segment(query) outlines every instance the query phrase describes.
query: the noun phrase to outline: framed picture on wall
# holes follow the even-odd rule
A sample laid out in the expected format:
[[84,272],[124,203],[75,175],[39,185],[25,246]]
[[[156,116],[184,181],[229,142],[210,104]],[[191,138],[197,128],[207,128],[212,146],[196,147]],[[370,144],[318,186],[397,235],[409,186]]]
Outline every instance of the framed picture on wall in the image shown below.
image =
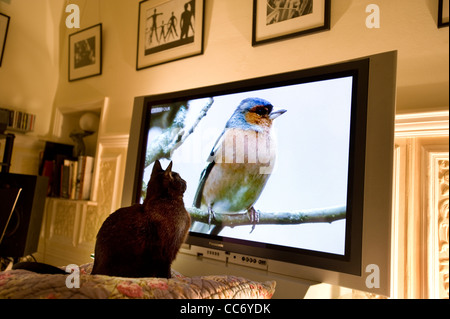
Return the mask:
[[204,12],[205,0],[150,0],[140,2],[139,7],[137,58],[136,69],[138,70],[168,62],[198,55],[203,54]]
[[439,0],[438,13],[438,26],[439,28],[449,26],[449,2],[450,0]]
[[253,21],[252,44],[253,46],[265,43],[308,34],[330,29],[330,0],[254,0],[253,9]]
[[69,35],[69,81],[74,81],[102,74],[102,24],[98,24],[93,26]]
[[9,25],[10,17],[1,13],[0,14],[0,66],[2,65],[2,61],[5,48],[6,41]]

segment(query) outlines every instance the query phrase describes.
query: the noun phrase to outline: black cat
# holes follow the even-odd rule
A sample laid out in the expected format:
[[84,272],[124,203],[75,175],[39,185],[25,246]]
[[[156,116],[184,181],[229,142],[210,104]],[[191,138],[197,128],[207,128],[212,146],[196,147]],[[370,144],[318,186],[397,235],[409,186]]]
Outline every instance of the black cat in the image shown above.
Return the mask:
[[164,172],[159,161],[155,161],[151,177],[148,183],[146,198],[142,204],[136,204],[130,207],[122,208],[113,213],[105,220],[98,233],[95,249],[95,256],[92,274],[126,277],[152,277],[171,278],[171,265],[179,249],[186,237],[191,223],[190,216],[184,207],[183,196],[186,189],[186,183],[176,172],[172,172],[172,161]]

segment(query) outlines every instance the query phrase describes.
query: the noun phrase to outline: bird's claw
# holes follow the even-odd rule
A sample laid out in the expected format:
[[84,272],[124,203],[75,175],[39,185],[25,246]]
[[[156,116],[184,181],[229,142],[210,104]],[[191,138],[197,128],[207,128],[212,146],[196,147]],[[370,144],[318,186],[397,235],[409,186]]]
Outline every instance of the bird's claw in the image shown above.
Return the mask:
[[212,209],[210,208],[212,207],[208,207],[208,225],[210,230],[211,226],[211,224],[212,220],[216,217],[214,217],[214,213]]
[[252,206],[251,208],[247,210],[247,212],[249,219],[252,224],[252,228],[250,232],[251,233],[253,232],[256,226],[256,225],[259,221],[259,211],[258,211]]

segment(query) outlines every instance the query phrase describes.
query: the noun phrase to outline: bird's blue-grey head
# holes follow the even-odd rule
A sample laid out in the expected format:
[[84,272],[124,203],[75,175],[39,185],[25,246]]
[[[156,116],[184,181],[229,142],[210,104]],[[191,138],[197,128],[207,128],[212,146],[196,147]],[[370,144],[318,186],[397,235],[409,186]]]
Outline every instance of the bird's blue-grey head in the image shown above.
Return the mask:
[[259,98],[247,98],[242,100],[238,107],[230,118],[226,125],[226,128],[238,128],[255,130],[260,131],[266,126],[270,127],[272,120],[276,118],[287,111],[282,109],[278,110],[274,110],[272,105],[269,101]]

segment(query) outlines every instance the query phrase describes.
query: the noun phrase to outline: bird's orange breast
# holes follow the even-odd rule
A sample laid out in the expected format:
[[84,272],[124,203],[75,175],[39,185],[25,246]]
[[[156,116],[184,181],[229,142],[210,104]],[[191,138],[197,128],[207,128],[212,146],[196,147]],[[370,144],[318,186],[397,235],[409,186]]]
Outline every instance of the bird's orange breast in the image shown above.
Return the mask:
[[271,125],[272,125],[272,121],[270,118],[261,116],[253,112],[248,112],[245,114],[245,118],[248,124],[257,125],[264,129],[270,129]]

